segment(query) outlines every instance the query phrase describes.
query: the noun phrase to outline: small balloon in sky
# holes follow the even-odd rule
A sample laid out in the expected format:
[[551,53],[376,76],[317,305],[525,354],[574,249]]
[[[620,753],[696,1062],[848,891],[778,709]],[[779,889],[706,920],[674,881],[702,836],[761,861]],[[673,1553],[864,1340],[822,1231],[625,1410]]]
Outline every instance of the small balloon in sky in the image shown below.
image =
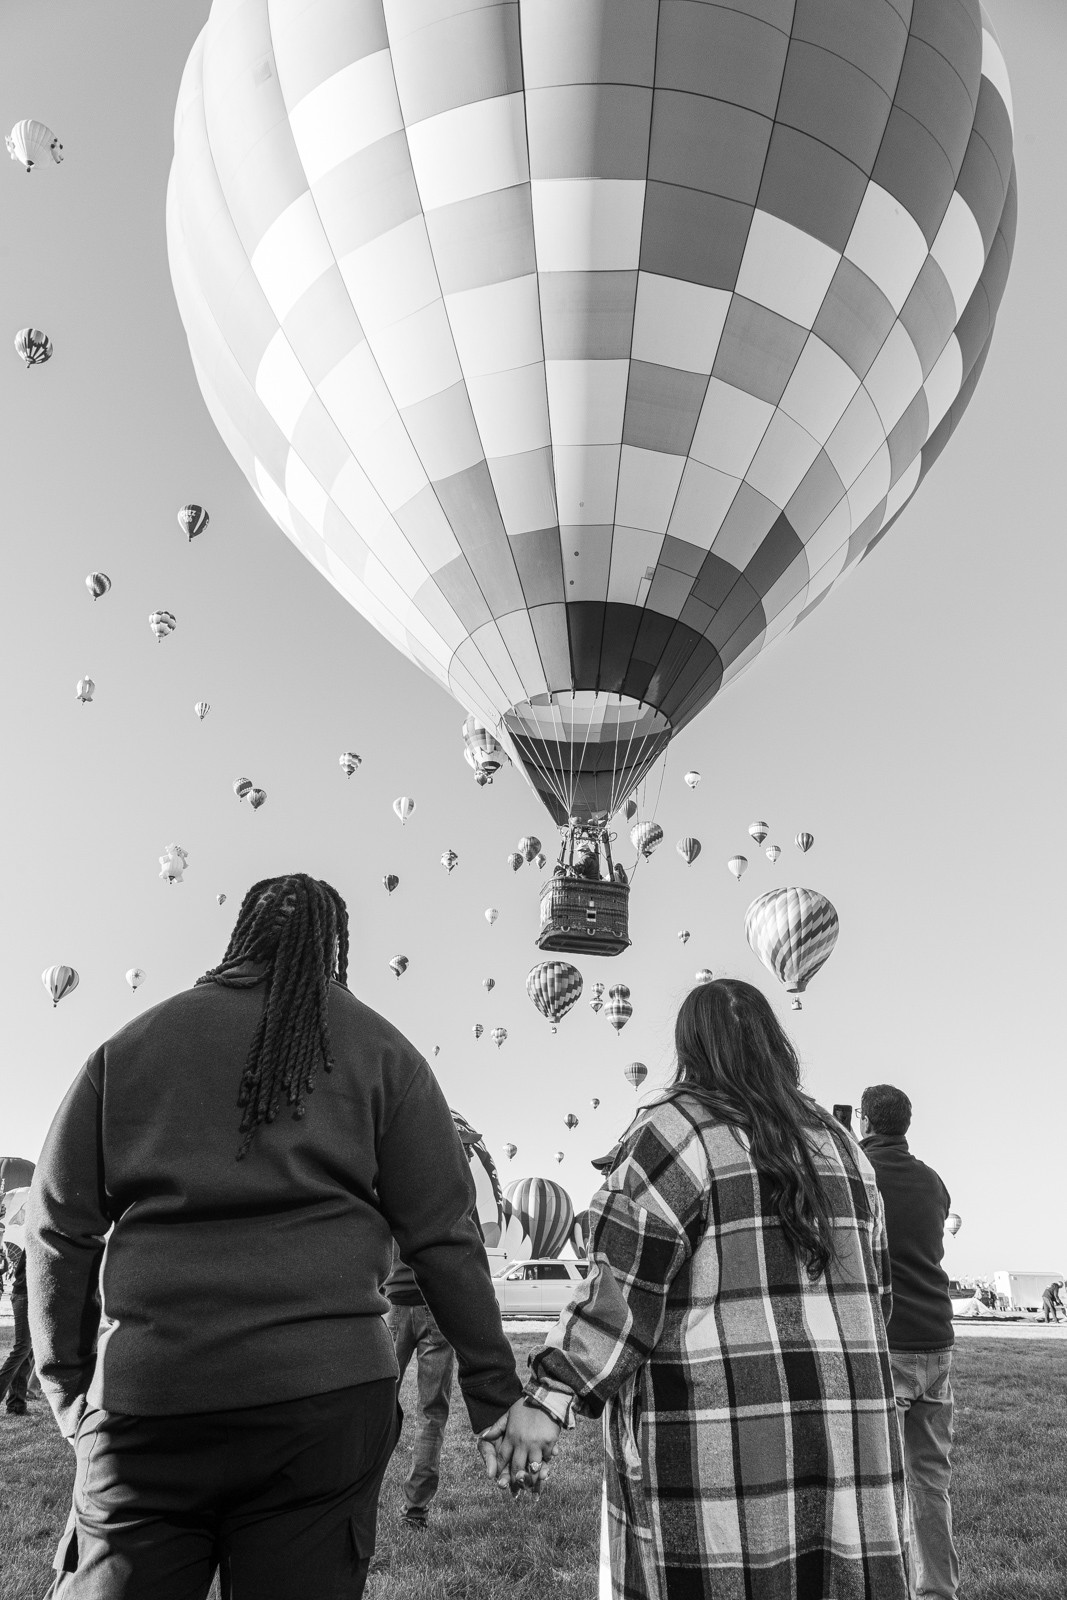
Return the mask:
[[205,701],[198,701],[194,706],[194,711],[198,719],[202,722],[210,711],[210,704]]
[[595,1097],[591,1099],[590,1104],[594,1110],[598,1108],[600,1104],[600,1099]]
[[633,1014],[633,1006],[629,999],[630,991],[626,984],[617,984],[608,989],[608,1002],[605,1008],[605,1017],[618,1034]]
[[814,843],[814,835],[806,831],[801,831],[796,835],[795,842],[798,848],[804,853],[810,850]]
[[265,804],[267,797],[266,792],[260,788],[253,788],[249,796],[250,804],[253,810],[257,810]]
[[684,776],[684,782],[691,790],[695,789],[699,783],[700,779],[700,773],[695,770],[689,770]]
[[712,970],[705,967],[698,970],[695,975],[695,982],[702,985],[709,983],[713,980],[713,974]]
[[111,581],[107,574],[100,572],[91,572],[85,579],[86,586],[95,601],[105,595],[111,589]]
[[491,1032],[490,1036],[496,1044],[498,1048],[505,1042],[508,1036],[506,1028],[501,1027],[496,1027]]
[[126,972],[126,981],[134,992],[143,984],[146,979],[147,974],[144,970],[138,967],[133,967]]
[[497,919],[499,914],[497,908],[489,908],[484,912],[485,918],[490,925],[494,924]]
[[401,796],[394,800],[393,805],[394,812],[401,821],[403,826],[415,809],[415,800],[409,797]]
[[572,1113],[566,1116],[564,1120],[566,1128],[571,1131],[578,1126],[579,1119]]
[[48,157],[57,165],[63,162],[63,145],[50,127],[35,119],[24,119],[15,123],[5,141],[11,160],[20,162],[29,174]]
[[448,849],[441,857],[441,863],[445,868],[450,875],[458,863],[459,857],[457,853],[452,849]]
[[794,996],[790,1002],[790,1009],[796,1011],[802,1010],[802,1002],[798,996]]
[[647,1068],[643,1063],[635,1061],[630,1063],[624,1070],[624,1076],[633,1086],[636,1091],[647,1076]]
[[242,777],[237,779],[233,784],[233,790],[240,802],[253,790],[253,785],[250,779]]
[[158,644],[176,628],[176,620],[174,615],[167,610],[159,610],[149,614],[149,624]]
[[771,845],[766,848],[765,853],[768,859],[773,863],[777,862],[781,854],[781,847],[775,845]]
[[541,848],[541,841],[535,836],[525,836],[518,841],[518,848],[527,863],[533,862]]
[[400,880],[397,874],[389,873],[383,876],[382,882],[387,892],[391,895],[398,885]]
[[636,797],[631,796],[625,801],[623,809],[625,820],[630,822],[637,813],[638,807]]
[[483,1025],[479,1024],[474,1024],[472,1030],[473,1034],[476,1040],[480,1039],[484,1031]]
[[747,858],[739,855],[731,858],[727,863],[728,869],[735,877],[739,881],[747,869],[748,865]]
[[495,979],[491,977],[488,977],[483,980],[483,986],[487,992],[491,992],[495,986]]
[[407,969],[410,962],[405,955],[399,954],[391,958],[388,964],[398,980]]
[[701,842],[694,837],[686,836],[678,841],[676,849],[689,866],[701,852]]
[[76,697],[79,702],[87,704],[92,702],[95,691],[95,681],[89,676],[79,679],[76,688]]
[[225,904],[227,897],[225,893],[221,893],[216,896],[218,906],[221,906]]
[[361,765],[361,758],[355,751],[347,751],[342,753],[339,759],[339,764],[349,779]]
[[53,348],[50,338],[43,331],[30,327],[22,328],[16,335],[14,342],[16,351],[28,369],[46,362],[52,358]]
[[190,542],[204,531],[209,524],[210,518],[205,508],[199,505],[191,503],[182,506],[177,515],[178,524],[186,534]]
[[749,834],[757,845],[762,844],[769,832],[769,825],[764,821],[756,821],[749,825],[748,830]]
[[433,1056],[436,1058],[440,1053],[440,1045],[434,1045],[433,1050]]
[[42,981],[53,1002],[53,1008],[79,985],[79,973],[70,966],[60,964],[46,968],[42,974]]
[[946,1217],[945,1230],[953,1237],[958,1234],[962,1225],[962,1219],[958,1213],[950,1211]]
[[539,869],[543,870],[546,864],[547,858],[543,852],[537,855],[536,860],[536,864]]
[[689,929],[681,929],[677,936],[680,942],[684,945],[687,943],[691,935]]
[[509,1161],[512,1160],[517,1152],[517,1147],[514,1143],[508,1142],[501,1146]]
[[659,824],[649,821],[637,823],[631,830],[630,835],[633,846],[645,859],[649,859],[663,838],[663,831]]
[[159,876],[170,885],[183,882],[183,873],[188,863],[188,852],[175,844],[170,844],[165,847],[165,852],[159,859],[161,870]]
[[522,867],[524,860],[523,856],[518,852],[510,852],[507,858],[507,863],[512,870],[516,872]]

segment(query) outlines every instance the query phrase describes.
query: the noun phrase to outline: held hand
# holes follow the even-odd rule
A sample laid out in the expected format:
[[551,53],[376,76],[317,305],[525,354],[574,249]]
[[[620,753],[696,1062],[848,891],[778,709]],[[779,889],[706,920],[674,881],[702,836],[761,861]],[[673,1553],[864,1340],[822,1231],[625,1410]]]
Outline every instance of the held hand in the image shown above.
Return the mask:
[[496,1479],[498,1474],[498,1458],[495,1444],[503,1438],[508,1422],[508,1415],[507,1411],[492,1425],[478,1435],[478,1449],[486,1468],[487,1477],[492,1481]]
[[530,1487],[535,1494],[540,1493],[548,1473],[548,1465],[555,1451],[560,1429],[554,1420],[538,1408],[526,1406],[520,1398],[509,1411],[503,1436],[495,1444],[497,1460],[496,1475],[501,1483],[507,1482],[513,1496],[517,1496],[524,1487]]

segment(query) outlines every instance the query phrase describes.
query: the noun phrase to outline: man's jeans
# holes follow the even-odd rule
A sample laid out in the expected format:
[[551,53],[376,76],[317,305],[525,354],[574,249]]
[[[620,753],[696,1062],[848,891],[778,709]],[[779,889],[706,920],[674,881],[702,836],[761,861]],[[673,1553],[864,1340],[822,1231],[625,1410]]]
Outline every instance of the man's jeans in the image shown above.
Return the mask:
[[440,1460],[449,1409],[454,1366],[454,1352],[441,1333],[426,1305],[398,1305],[391,1307],[386,1320],[393,1338],[399,1369],[398,1389],[413,1354],[417,1352],[418,1416],[411,1469],[405,1485],[403,1515],[411,1522],[426,1522],[430,1503],[438,1489]]
[[0,1370],[0,1401],[6,1397],[9,1410],[13,1403],[19,1408],[24,1404],[28,1383],[33,1371],[33,1357],[28,1317],[28,1300],[25,1294],[12,1293],[11,1302],[14,1324],[14,1342]]
[[959,1580],[958,1562],[952,1536],[952,1516],[949,1496],[953,1432],[952,1351],[890,1352],[897,1408],[903,1439],[907,1484],[910,1585],[914,1600],[956,1600]]

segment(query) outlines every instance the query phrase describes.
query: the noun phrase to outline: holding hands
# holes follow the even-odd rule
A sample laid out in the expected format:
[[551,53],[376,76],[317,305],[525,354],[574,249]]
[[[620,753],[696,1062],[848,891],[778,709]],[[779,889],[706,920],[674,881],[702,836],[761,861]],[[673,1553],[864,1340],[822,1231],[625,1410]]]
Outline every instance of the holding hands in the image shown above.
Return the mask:
[[535,1495],[540,1493],[548,1476],[549,1464],[555,1451],[560,1431],[559,1425],[544,1410],[525,1404],[521,1398],[494,1424],[479,1435],[478,1448],[486,1467],[487,1477],[503,1486],[507,1485],[515,1498],[523,1488],[530,1488]]

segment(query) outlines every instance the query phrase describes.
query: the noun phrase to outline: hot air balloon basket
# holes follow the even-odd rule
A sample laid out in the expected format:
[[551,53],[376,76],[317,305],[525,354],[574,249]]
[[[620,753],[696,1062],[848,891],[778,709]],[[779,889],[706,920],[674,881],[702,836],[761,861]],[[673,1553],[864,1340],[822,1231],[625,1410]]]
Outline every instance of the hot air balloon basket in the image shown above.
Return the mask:
[[541,885],[541,928],[536,943],[545,951],[614,956],[628,948],[631,942],[628,935],[628,913],[629,885],[573,879],[553,878]]

